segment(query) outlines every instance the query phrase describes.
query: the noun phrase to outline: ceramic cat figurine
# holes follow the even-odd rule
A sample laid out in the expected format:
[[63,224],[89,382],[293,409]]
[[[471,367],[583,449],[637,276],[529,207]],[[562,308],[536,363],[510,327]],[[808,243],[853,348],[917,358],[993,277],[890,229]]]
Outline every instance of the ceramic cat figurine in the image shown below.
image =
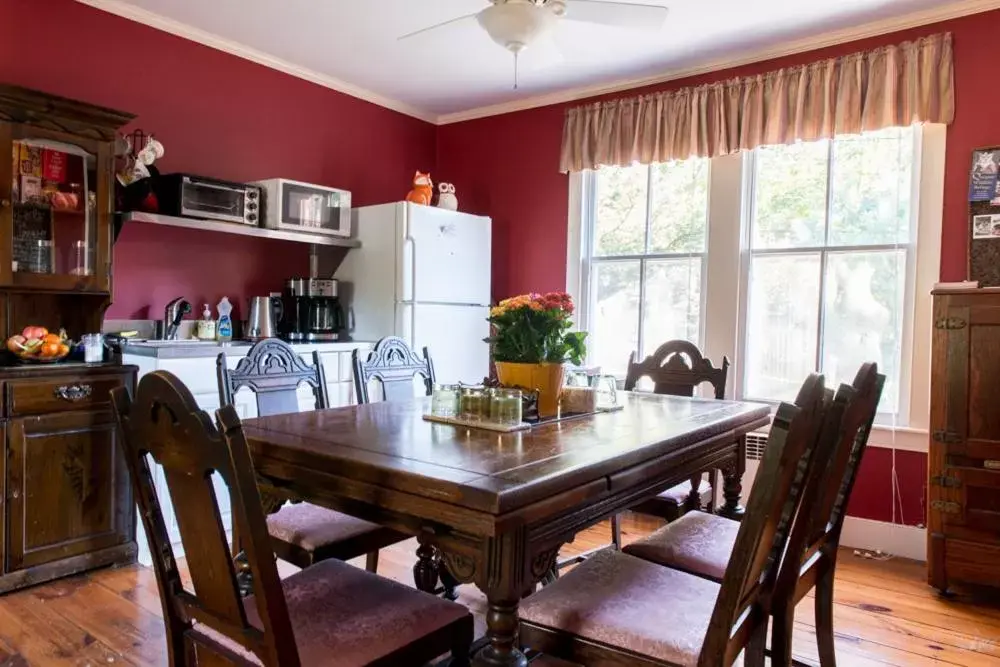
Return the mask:
[[406,201],[427,206],[431,206],[433,195],[433,183],[430,175],[417,171],[414,177],[413,183],[413,187],[406,197]]
[[443,182],[438,184],[439,194],[437,207],[447,210],[454,211],[458,211],[458,201],[455,194],[456,190],[454,184]]

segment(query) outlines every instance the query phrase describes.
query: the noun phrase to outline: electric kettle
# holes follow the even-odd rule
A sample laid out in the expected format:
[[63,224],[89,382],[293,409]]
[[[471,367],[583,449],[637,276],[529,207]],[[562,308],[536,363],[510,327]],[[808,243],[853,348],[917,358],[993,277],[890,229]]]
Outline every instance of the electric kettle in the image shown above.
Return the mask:
[[259,296],[249,298],[248,316],[245,330],[247,339],[254,341],[278,336],[277,323],[281,320],[283,313],[283,305],[280,296]]

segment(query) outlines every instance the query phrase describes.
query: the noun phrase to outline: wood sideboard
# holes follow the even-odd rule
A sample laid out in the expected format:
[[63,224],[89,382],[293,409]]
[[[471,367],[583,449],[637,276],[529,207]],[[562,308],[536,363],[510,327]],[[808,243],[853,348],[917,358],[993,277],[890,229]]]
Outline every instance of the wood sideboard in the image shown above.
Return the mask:
[[934,292],[928,503],[928,579],[930,584],[944,593],[954,581],[1000,587],[1000,414],[1000,287],[972,290],[938,290]]
[[132,562],[136,554],[134,501],[110,401],[109,390],[121,386],[134,387],[136,368],[132,366],[81,363],[0,368],[0,390],[3,396],[0,418],[3,452],[0,467],[0,593],[105,565]]

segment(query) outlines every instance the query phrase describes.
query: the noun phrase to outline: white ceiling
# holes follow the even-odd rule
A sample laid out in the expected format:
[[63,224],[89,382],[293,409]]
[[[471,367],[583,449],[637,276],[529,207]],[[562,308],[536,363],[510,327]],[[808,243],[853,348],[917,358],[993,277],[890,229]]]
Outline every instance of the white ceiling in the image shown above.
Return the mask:
[[[485,0],[82,0],[88,4],[218,47],[431,121],[446,122],[498,110],[582,96],[582,91],[612,87],[624,81],[661,80],[714,65],[727,64],[828,43],[859,34],[867,34],[986,9],[1000,2],[921,0],[633,0],[670,7],[666,23],[659,32],[636,31],[563,20],[557,28],[557,42],[564,60],[542,66],[538,61],[548,56],[543,49],[522,54],[519,89],[513,90],[513,56],[488,38],[475,21],[466,21],[400,43],[398,36],[487,7]],[[865,32],[856,29],[875,23]]]

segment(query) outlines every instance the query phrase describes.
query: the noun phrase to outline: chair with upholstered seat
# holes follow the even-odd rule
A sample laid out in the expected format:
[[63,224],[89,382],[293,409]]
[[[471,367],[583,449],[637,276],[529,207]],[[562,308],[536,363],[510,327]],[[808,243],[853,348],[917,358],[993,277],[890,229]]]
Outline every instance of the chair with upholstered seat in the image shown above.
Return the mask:
[[814,444],[830,405],[820,376],[811,376],[800,391],[796,406],[782,402],[777,411],[756,482],[750,494],[746,515],[738,530],[734,555],[721,584],[614,550],[602,551],[527,599],[520,606],[520,638],[526,647],[585,665],[604,665],[728,667],[746,649],[746,664],[755,667],[763,665],[767,627],[766,602],[777,576],[778,561],[771,556],[782,552],[793,510],[787,506],[796,481],[797,463]]
[[[266,518],[275,554],[280,558],[301,568],[329,559],[347,560],[367,554],[367,570],[377,572],[378,550],[409,537],[401,533],[330,509],[307,503],[290,503]],[[245,357],[239,361],[235,369],[229,370],[225,353],[220,353],[217,360],[220,405],[233,405],[235,394],[245,387],[255,394],[259,417],[299,411],[297,388],[302,384],[308,385],[314,396],[316,410],[329,408],[327,384],[319,352],[313,352],[313,365],[306,364],[287,343],[278,339],[265,339],[252,346]]]
[[[420,592],[337,560],[327,560],[280,581],[248,447],[236,410],[228,405],[217,412],[223,433],[197,405],[189,390],[172,374],[158,370],[142,377],[133,402],[124,388],[112,391],[112,400],[121,428],[123,446],[140,509],[139,513],[151,547],[166,628],[169,664],[179,667],[202,667],[222,665],[281,667],[342,667],[420,665],[450,651],[458,665],[466,665],[473,632],[473,617],[464,607]],[[242,599],[221,518],[213,478],[219,476],[229,491],[233,520],[241,533],[256,594]],[[162,465],[177,519],[192,586],[183,586],[156,493],[147,456]]]
[[[624,387],[625,391],[634,391],[641,380],[646,377],[653,382],[653,393],[682,396],[693,396],[697,387],[706,382],[712,386],[715,399],[724,399],[729,365],[729,359],[724,357],[721,367],[715,368],[710,360],[706,359],[695,345],[685,340],[672,340],[661,345],[656,351],[641,362],[637,362],[635,351],[630,355]],[[692,509],[702,508],[712,511],[714,502],[715,471],[707,471],[708,481],[703,473],[690,480],[679,484],[632,508],[634,511],[659,517],[669,522],[676,520]],[[616,515],[612,520],[613,543],[620,548],[621,544],[619,519]]]
[[[795,606],[815,586],[816,631],[822,667],[834,667],[833,584],[840,537],[846,509],[875,416],[885,378],[877,372],[876,364],[864,364],[858,372],[852,386],[841,386],[836,401],[844,405],[840,430],[825,428],[811,460],[803,464],[806,468],[797,511],[771,603],[772,627],[772,665],[792,664],[791,652],[792,628]],[[728,519],[702,513],[691,513],[625,548],[625,553],[715,581],[721,581],[734,552],[739,524]]]
[[[412,400],[416,394],[432,395],[435,378],[434,368],[428,348],[424,347],[420,358],[401,337],[390,336],[380,339],[367,354],[355,348],[352,359],[354,372],[355,389],[359,404],[367,404],[378,398],[388,401]],[[457,599],[458,582],[443,564],[440,555],[434,547],[427,543],[423,536],[417,536],[420,543],[417,553],[418,559],[413,568],[414,581],[419,590],[442,592],[449,600]],[[381,390],[381,397],[372,396],[371,386],[374,381]]]

